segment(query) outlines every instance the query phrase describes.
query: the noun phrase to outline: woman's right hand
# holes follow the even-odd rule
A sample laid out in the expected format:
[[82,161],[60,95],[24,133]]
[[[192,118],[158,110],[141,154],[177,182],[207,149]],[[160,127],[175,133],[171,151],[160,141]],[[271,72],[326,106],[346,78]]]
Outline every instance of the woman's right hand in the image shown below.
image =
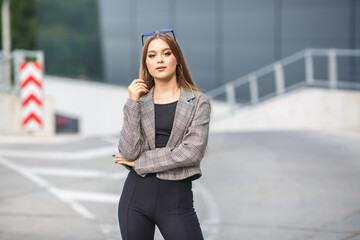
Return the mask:
[[141,79],[136,79],[129,85],[128,89],[129,93],[129,98],[137,102],[139,102],[141,96],[149,92],[147,85],[145,84],[145,80]]

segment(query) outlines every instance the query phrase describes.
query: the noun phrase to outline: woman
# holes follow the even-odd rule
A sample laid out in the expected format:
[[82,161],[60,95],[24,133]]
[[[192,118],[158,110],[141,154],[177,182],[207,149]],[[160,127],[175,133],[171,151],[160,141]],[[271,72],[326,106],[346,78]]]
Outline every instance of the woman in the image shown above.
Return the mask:
[[[201,177],[200,162],[204,155],[208,140],[210,113],[210,107],[209,98],[197,88],[190,75],[180,48],[176,41],[172,30],[162,31],[142,35],[149,35],[143,47],[140,66],[139,79],[135,79],[128,87],[129,97],[124,106],[124,120],[119,143],[119,155],[115,155],[115,163],[122,164],[131,170],[125,182],[119,205],[119,221],[121,233],[123,240],[145,240],[154,238],[155,225],[157,225],[161,233],[166,240],[192,240],[203,239],[199,222],[193,206],[192,181]],[[172,32],[173,36],[167,34]]]

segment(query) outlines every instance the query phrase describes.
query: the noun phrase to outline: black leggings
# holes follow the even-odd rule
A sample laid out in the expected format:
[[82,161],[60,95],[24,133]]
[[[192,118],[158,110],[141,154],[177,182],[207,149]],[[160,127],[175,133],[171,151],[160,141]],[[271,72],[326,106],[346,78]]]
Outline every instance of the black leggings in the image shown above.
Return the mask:
[[163,237],[167,240],[203,240],[203,237],[198,219],[195,211],[193,205],[192,182],[190,180],[174,181],[167,181],[156,178],[155,174],[148,174],[144,178],[140,176],[133,170],[131,170],[126,180],[120,200],[118,211],[118,216],[121,234],[123,240],[154,240],[155,225],[157,225]]

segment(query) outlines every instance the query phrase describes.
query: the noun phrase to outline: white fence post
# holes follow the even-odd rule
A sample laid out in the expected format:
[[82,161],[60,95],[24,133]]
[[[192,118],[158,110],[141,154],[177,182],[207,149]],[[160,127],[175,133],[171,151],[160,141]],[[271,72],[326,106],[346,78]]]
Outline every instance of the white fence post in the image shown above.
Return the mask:
[[274,64],[275,77],[276,87],[277,95],[280,95],[284,93],[285,92],[285,88],[284,73],[282,64],[281,64],[278,62]]
[[328,70],[329,84],[330,88],[335,89],[337,86],[337,67],[336,50],[334,49],[330,49],[328,55]]
[[236,103],[235,90],[233,83],[227,83],[226,86],[226,96],[229,107],[230,105],[230,110],[231,112],[234,111]]
[[314,84],[314,80],[313,61],[312,53],[310,49],[309,49],[305,51],[305,68],[306,78],[306,82],[308,85],[312,85]]
[[252,75],[249,76],[249,83],[251,98],[251,103],[254,104],[258,103],[259,99],[258,92],[258,87],[257,80],[256,76],[252,74]]

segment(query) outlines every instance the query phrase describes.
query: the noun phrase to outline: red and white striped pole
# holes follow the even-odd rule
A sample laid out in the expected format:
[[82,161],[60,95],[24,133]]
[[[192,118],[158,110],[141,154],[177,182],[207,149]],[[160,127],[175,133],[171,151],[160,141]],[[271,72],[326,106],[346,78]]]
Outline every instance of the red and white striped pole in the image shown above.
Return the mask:
[[22,126],[28,131],[36,131],[40,129],[43,125],[43,110],[42,112],[43,100],[42,84],[43,80],[43,69],[41,65],[37,62],[24,62],[20,64],[19,81],[20,79],[20,94],[22,106]]

